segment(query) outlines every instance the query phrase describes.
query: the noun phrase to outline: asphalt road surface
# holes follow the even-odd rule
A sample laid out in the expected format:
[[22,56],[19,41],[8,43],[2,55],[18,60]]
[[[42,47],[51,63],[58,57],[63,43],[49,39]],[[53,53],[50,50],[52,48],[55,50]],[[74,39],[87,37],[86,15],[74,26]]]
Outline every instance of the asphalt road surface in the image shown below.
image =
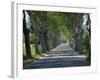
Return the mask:
[[36,60],[29,64],[23,64],[23,69],[32,69],[47,68],[53,68],[64,67],[68,67],[83,66],[89,66],[89,64],[85,59],[86,56],[80,55],[79,55],[71,48],[65,43],[63,43],[57,46],[57,47],[52,50],[51,51],[50,53],[44,56],[40,57],[40,59]]

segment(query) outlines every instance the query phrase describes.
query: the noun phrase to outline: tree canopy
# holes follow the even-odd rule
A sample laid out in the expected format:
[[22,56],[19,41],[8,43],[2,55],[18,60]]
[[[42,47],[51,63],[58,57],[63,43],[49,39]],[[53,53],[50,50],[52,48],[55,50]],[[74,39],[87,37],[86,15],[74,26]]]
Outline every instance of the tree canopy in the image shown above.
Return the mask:
[[[25,43],[26,50],[26,54],[24,53],[25,56],[27,57],[27,56],[31,58],[33,52],[37,55],[38,54],[47,53],[58,45],[62,43],[66,43],[79,54],[84,54],[89,55],[89,60],[90,58],[90,35],[91,22],[89,14],[85,13],[76,13],[62,12],[58,12],[42,11],[35,11],[27,10],[23,10],[23,31],[24,37],[23,46]],[[30,16],[28,17],[29,21],[27,23],[26,19],[26,15]],[[83,23],[85,23],[84,26],[86,26],[86,30],[84,30],[83,25]],[[36,50],[32,52],[31,48],[32,49]],[[84,22],[86,18],[87,20],[88,21]],[[88,16],[86,17],[84,19],[84,16]],[[29,26],[28,28],[26,27]],[[33,45],[32,47],[30,46]],[[27,25],[28,24],[30,25]]]

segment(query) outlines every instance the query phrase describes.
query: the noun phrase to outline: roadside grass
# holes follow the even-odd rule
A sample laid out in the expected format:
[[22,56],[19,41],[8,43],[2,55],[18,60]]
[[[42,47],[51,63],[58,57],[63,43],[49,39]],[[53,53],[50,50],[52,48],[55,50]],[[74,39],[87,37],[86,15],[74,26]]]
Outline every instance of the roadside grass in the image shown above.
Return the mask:
[[[27,57],[23,59],[23,64],[29,64],[33,62],[38,59],[40,59],[42,58],[40,57],[45,55],[36,54],[35,51],[34,44],[30,44],[31,52],[31,56],[32,56],[31,60],[30,58],[27,58]],[[23,45],[23,54],[26,56],[25,42]]]

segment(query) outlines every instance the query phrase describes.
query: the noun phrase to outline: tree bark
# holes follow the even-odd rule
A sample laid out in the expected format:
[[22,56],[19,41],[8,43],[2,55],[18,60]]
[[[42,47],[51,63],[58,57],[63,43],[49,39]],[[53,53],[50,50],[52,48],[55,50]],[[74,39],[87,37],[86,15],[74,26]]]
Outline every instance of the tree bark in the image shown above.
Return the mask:
[[26,20],[25,11],[23,11],[23,32],[25,37],[25,41],[26,53],[28,58],[31,58],[31,51],[30,46],[29,35],[29,31],[26,26]]
[[48,43],[47,39],[48,41],[47,34],[46,33],[42,33],[41,35],[40,33],[39,40],[42,48],[41,52],[44,53],[47,51],[49,51],[49,47]]

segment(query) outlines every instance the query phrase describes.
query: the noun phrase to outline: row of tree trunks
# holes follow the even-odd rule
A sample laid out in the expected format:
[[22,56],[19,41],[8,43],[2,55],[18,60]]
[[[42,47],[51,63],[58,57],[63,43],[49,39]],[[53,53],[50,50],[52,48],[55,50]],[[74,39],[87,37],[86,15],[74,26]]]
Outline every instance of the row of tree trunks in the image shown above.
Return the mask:
[[[32,30],[35,35],[35,38],[37,38],[35,39],[36,40],[34,44],[38,47],[35,49],[37,54],[39,54],[41,52],[41,53],[44,53],[46,52],[49,51],[49,45],[48,45],[48,41],[47,40],[48,40],[48,38],[46,33],[47,33],[46,27],[47,27],[46,25],[48,24],[46,23],[46,19],[43,20],[41,18],[44,18],[46,16],[46,13],[43,13],[41,12],[41,13],[38,12],[35,12],[34,11],[33,12],[32,11],[30,12],[29,10],[28,13],[29,14],[31,21],[32,24]],[[39,51],[39,44],[41,46],[41,51]],[[38,14],[40,14],[38,15]],[[44,14],[45,14],[45,15]],[[36,39],[37,39],[37,40]]]
[[82,51],[83,42],[82,41],[82,26],[81,28],[82,24],[83,14],[80,14],[76,13],[78,14],[69,13],[67,14],[65,14],[69,21],[70,25],[70,31],[72,34],[72,43],[71,44],[73,49],[79,53],[80,55]]

